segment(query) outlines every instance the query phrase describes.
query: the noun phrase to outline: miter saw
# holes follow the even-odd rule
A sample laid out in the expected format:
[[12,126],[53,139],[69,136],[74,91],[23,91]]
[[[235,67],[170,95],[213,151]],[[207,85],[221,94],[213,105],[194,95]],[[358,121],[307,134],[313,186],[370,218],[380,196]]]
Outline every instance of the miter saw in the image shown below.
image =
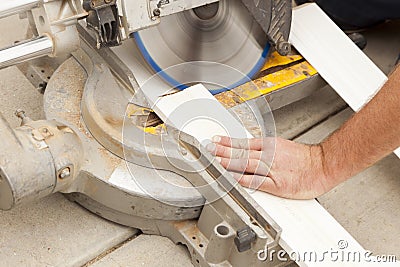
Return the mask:
[[[0,208],[7,210],[18,204],[29,202],[56,192],[65,193],[67,197],[99,215],[118,223],[141,229],[144,233],[163,235],[188,248],[194,264],[199,266],[220,265],[266,265],[257,258],[257,252],[265,248],[279,248],[280,228],[228,174],[213,159],[196,140],[163,123],[153,112],[141,90],[147,80],[155,75],[159,85],[182,91],[193,83],[207,83],[207,87],[225,107],[246,112],[244,104],[253,104],[264,114],[266,107],[258,102],[266,98],[274,109],[299,99],[322,85],[316,71],[298,55],[291,54],[288,41],[291,19],[291,0],[256,1],[252,0],[90,0],[3,0],[0,4],[0,17],[18,14],[29,21],[33,38],[0,51],[0,67],[19,64],[33,83],[43,89],[46,120],[33,121],[20,109],[15,114],[22,119],[20,128],[12,129],[3,118],[0,123]],[[258,136],[261,131],[248,120],[250,129]],[[268,264],[275,265],[282,263],[271,260]]]

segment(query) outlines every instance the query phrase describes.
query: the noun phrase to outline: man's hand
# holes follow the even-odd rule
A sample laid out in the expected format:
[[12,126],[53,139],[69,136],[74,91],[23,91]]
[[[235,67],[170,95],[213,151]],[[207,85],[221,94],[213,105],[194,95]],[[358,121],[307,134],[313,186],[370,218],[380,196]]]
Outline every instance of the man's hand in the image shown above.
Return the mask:
[[217,157],[223,167],[232,172],[235,178],[243,186],[267,192],[281,197],[299,199],[311,199],[320,196],[337,185],[329,181],[324,169],[322,147],[317,145],[310,146],[278,138],[250,139],[231,139],[227,137],[217,136],[213,138],[213,144],[208,145],[207,149]]
[[234,176],[242,185],[287,198],[308,199],[317,197],[365,169],[384,157],[400,146],[400,118],[399,114],[400,92],[400,67],[397,67],[390,76],[388,81],[371,101],[340,128],[319,145],[310,146],[296,143],[282,139],[267,138],[263,139],[249,139],[232,140],[227,137],[216,137],[208,147],[211,152],[218,157],[221,163],[227,170],[235,172]]

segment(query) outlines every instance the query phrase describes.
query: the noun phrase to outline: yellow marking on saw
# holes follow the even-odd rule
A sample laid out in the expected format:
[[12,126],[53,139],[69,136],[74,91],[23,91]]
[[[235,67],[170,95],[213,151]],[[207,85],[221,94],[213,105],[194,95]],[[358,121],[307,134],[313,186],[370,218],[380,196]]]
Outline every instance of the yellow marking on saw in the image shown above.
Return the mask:
[[158,125],[154,127],[150,127],[142,128],[144,132],[149,134],[156,135],[161,135],[159,134],[166,131],[166,126],[165,124],[161,124],[159,125]]
[[268,60],[261,70],[260,72],[269,69],[273,67],[287,65],[296,61],[302,60],[304,58],[303,57],[299,55],[283,56],[279,55],[280,54],[275,51],[269,56]]
[[[260,72],[261,73],[270,69],[282,67],[282,69],[271,73],[256,79],[251,82],[242,85],[234,89],[219,94],[215,96],[218,101],[228,109],[245,102],[262,96],[302,81],[318,73],[308,62],[304,61],[302,56],[298,55],[284,56],[280,56],[277,52],[273,52]],[[160,131],[165,130],[165,125],[163,124],[157,126],[142,128],[144,132],[156,135],[160,133]],[[149,110],[141,111],[135,110],[131,113],[149,112]]]
[[309,77],[317,74],[317,72],[308,62],[304,61],[297,64],[273,73],[269,74],[238,87],[232,90],[219,94],[215,96],[226,108],[230,108],[245,102],[273,92],[309,78]]

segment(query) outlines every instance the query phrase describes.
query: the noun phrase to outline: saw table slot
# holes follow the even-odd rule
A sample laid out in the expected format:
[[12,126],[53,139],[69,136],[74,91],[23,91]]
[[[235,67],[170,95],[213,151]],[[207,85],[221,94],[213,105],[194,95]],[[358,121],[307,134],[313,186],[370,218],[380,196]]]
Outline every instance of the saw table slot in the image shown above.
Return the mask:
[[303,62],[305,62],[305,60],[306,59],[302,58],[301,59],[281,65],[272,66],[268,68],[261,71],[255,78],[256,79],[258,79],[271,74],[274,73],[275,73],[287,68],[293,67]]

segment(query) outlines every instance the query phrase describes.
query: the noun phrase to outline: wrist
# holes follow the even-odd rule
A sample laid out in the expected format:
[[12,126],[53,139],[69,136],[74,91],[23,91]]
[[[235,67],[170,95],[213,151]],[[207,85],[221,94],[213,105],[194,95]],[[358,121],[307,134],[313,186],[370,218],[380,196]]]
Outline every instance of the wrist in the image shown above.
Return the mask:
[[326,178],[328,183],[332,188],[343,182],[349,177],[350,177],[347,172],[348,171],[345,167],[337,157],[334,156],[339,152],[332,148],[329,139],[324,142],[318,145],[320,149],[321,157],[321,165]]
[[328,191],[340,183],[335,179],[338,177],[335,172],[335,168],[332,168],[325,155],[324,145],[322,144],[311,145],[310,150],[311,158],[315,177],[318,181],[325,189],[324,193]]

